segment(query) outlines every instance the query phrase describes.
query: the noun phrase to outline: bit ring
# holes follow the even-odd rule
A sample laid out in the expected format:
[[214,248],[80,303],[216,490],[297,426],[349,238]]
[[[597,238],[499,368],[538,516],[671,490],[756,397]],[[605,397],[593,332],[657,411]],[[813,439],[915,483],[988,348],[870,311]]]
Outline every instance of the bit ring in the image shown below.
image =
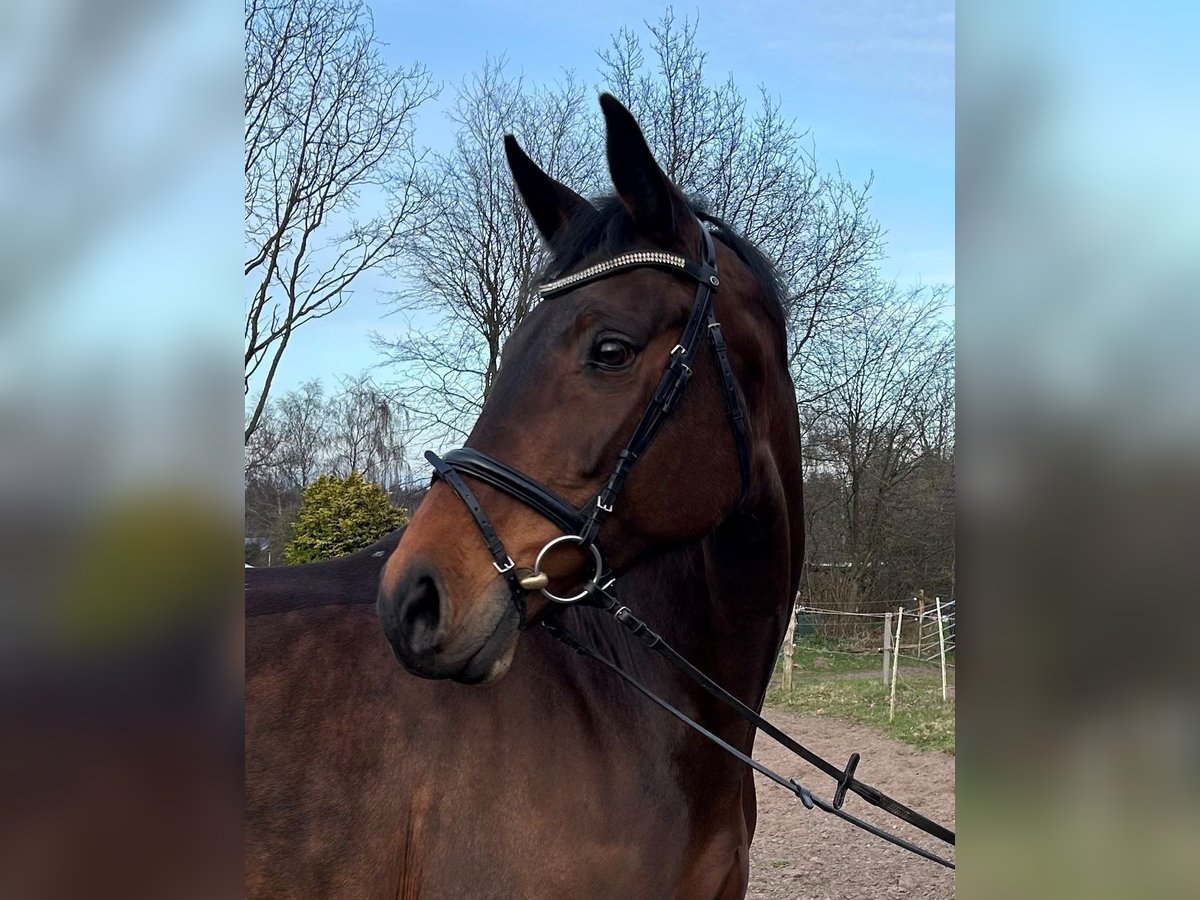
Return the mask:
[[541,565],[545,557],[550,550],[561,543],[571,542],[581,546],[586,546],[591,552],[593,559],[594,571],[586,583],[584,589],[574,596],[561,596],[553,593],[547,588],[542,588],[541,592],[545,597],[553,602],[566,605],[578,602],[588,596],[590,592],[589,588],[600,576],[603,569],[602,558],[598,549],[594,543],[584,545],[584,539],[578,535],[564,535],[553,539],[546,544],[537,555],[533,568],[532,577],[542,574]]

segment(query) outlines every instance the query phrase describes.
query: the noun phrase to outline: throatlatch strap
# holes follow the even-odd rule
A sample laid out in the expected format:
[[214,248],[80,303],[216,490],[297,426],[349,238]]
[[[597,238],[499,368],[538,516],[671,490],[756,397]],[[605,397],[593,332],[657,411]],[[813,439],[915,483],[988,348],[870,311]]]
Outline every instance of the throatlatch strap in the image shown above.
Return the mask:
[[750,466],[746,420],[738,394],[737,383],[729,362],[727,348],[720,325],[715,316],[715,310],[710,305],[708,329],[717,362],[721,386],[726,402],[726,408],[737,456],[741,481],[741,494],[739,498],[744,499],[750,483]]

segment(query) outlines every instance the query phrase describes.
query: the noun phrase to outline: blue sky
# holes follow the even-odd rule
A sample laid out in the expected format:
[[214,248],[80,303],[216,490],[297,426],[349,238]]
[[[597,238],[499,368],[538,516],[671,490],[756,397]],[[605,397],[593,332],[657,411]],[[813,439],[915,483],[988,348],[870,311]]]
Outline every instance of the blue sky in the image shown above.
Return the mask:
[[[811,132],[820,163],[859,181],[874,173],[872,211],[887,233],[886,273],[903,281],[954,282],[954,4],[948,0],[843,0],[676,4],[677,17],[699,17],[698,43],[707,51],[710,77],[721,80],[731,71],[743,92],[753,96],[759,83],[781,99],[784,112]],[[553,80],[570,68],[589,83],[596,83],[596,53],[623,24],[645,32],[642,21],[657,18],[667,6],[614,0],[599,4],[564,4],[542,0],[450,3],[372,0],[376,29],[387,57],[401,65],[420,59],[445,88],[440,100],[423,108],[418,123],[418,140],[436,150],[446,149],[452,136],[444,115],[456,84],[490,57],[506,56],[511,69],[534,81]],[[361,371],[379,361],[368,340],[371,330],[397,331],[403,322],[385,316],[385,279],[375,276],[360,283],[348,304],[333,315],[298,331],[279,370],[275,390],[281,393],[314,376],[326,379]]]

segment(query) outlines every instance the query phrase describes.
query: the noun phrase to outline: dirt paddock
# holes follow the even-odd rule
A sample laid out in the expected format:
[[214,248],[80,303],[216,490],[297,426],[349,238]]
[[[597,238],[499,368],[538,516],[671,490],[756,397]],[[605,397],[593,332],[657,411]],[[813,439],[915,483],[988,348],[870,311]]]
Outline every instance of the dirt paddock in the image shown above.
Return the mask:
[[[941,899],[954,897],[954,872],[908,853],[816,809],[809,811],[790,793],[762,777],[756,775],[759,817],[751,854],[751,878],[747,897],[753,900],[870,898]],[[949,827],[954,828],[954,757],[939,751],[921,751],[867,728],[832,719],[805,716],[768,708],[767,717],[815,751],[841,765],[853,750],[862,754],[857,777]],[[797,779],[827,800],[832,794],[833,781],[761,736],[756,744],[755,756],[774,769]],[[879,812],[851,794],[845,810],[941,853],[939,842]]]

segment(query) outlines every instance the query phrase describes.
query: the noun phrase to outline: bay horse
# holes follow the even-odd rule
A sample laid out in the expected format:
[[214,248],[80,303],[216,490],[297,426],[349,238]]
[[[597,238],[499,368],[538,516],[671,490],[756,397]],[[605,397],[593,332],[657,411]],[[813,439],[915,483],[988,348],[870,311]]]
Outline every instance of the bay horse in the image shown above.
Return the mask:
[[[512,574],[501,571],[476,527],[478,519],[444,477],[435,482],[406,529],[349,558],[287,570],[247,570],[246,675],[246,890],[249,897],[469,898],[741,898],[747,889],[757,805],[751,771],[640,697],[614,675],[561,645],[539,621],[557,620],[722,739],[749,754],[755,729],[662,662],[600,610],[555,605],[535,591],[513,603]],[[803,542],[800,432],[778,285],[770,266],[750,243],[708,216],[720,277],[716,306],[746,419],[747,477],[743,488],[714,349],[702,345],[677,408],[639,459],[598,536],[624,599],[688,659],[744,702],[761,709],[800,576]],[[466,444],[525,473],[578,507],[595,496],[633,433],[693,308],[696,284],[677,273],[642,266],[586,284],[535,306],[506,343],[498,376]],[[632,114],[611,96],[601,95],[614,196],[591,202],[543,172],[509,135],[505,147],[516,186],[548,247],[547,278],[560,279],[631,251],[695,257],[703,238],[701,215],[657,165]],[[562,532],[511,494],[466,477],[519,575],[529,577],[537,550]],[[586,556],[563,551],[548,558],[544,571],[559,592],[579,581],[588,566]]]

